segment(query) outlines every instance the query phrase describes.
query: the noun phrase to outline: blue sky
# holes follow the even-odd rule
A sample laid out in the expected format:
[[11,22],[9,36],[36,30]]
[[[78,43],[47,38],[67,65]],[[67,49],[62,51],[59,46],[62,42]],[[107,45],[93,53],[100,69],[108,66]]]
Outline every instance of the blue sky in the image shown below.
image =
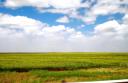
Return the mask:
[[[21,35],[22,34],[24,38],[28,37],[28,36],[34,40],[36,40],[35,37],[40,38],[39,34],[41,34],[41,36],[47,36],[49,37],[45,39],[51,44],[58,38],[57,42],[60,41],[60,46],[62,41],[67,45],[67,49],[63,46],[61,46],[54,50],[50,50],[55,46],[56,46],[55,42],[52,47],[41,45],[43,46],[39,47],[43,51],[127,51],[128,49],[124,45],[127,40],[126,36],[128,32],[126,32],[128,12],[127,13],[128,5],[128,1],[126,0],[115,0],[114,2],[111,0],[67,0],[67,3],[65,0],[59,1],[61,0],[40,0],[36,1],[28,0],[19,1],[11,0],[0,0],[0,20],[1,18],[0,28],[2,37],[0,37],[0,38],[4,38],[9,41],[8,36],[9,38],[8,33],[14,34],[12,35],[12,39],[15,34]],[[119,45],[119,48],[115,50],[116,49],[110,49],[110,47],[108,47],[112,44],[106,44],[105,40],[109,40],[107,38],[112,42],[118,41],[118,40],[112,40],[113,36],[118,39],[118,37],[119,37],[119,43],[112,47],[115,47]],[[12,47],[13,51],[36,51],[35,49],[33,50],[29,48],[25,50],[21,49],[26,47],[23,44],[23,47],[19,45],[17,46],[14,45],[14,47]],[[6,46],[2,46],[0,50],[2,51],[11,51],[9,47],[7,50],[6,50]],[[80,46],[86,45],[86,44],[90,45],[89,48],[84,49],[86,48],[83,47],[79,49],[77,48]],[[105,44],[106,49],[102,49],[99,45],[101,44],[99,43]],[[20,33],[19,33],[14,30],[18,28],[22,31],[24,32]],[[75,42],[76,46],[74,47],[69,42]],[[58,35],[63,35],[61,34],[66,34],[61,37],[58,37]],[[81,41],[76,41],[79,36]],[[44,35],[45,32],[41,31],[46,29],[46,34]],[[53,40],[50,39],[51,35],[53,35]],[[77,35],[73,37],[75,39],[72,39],[72,35]],[[38,41],[34,41],[34,45],[35,43],[36,45]],[[30,27],[31,29],[30,30],[25,27]],[[26,42],[26,45],[28,41],[23,40],[21,40]],[[16,50],[14,49],[18,48],[21,50]],[[12,19],[12,22],[7,20]],[[60,31],[65,29],[65,32]],[[95,49],[99,46],[100,49]],[[41,41],[44,39],[42,38],[39,40]],[[93,44],[92,45],[90,43],[88,44],[89,41]],[[119,26],[119,29],[115,28]],[[11,42],[5,42],[8,44]],[[96,44],[92,42],[96,42],[98,42]],[[46,49],[42,48],[46,46]],[[12,30],[8,32],[7,33],[8,30]],[[96,36],[97,38],[93,40]],[[102,41],[97,41],[100,39]],[[54,36],[56,36],[55,38],[54,40]],[[18,42],[18,40],[14,41]],[[10,43],[14,44],[14,42]],[[3,39],[0,40],[4,41]],[[120,30],[122,31],[117,31]],[[66,37],[69,36],[68,38]],[[71,40],[73,41],[68,41]],[[5,44],[4,42],[3,45]]]
[[[32,7],[24,7],[13,9],[5,7],[1,6],[3,7],[0,7],[0,11],[1,13],[10,14],[14,16],[20,15],[21,16],[27,16],[27,17],[42,21],[43,22],[48,23],[50,25],[55,25],[64,24],[65,26],[69,26],[70,28],[70,26],[75,28],[81,25],[84,25],[88,27],[84,30],[89,30],[94,28],[95,26],[99,24],[107,21],[111,19],[114,19],[118,21],[122,21],[121,20],[124,15],[123,13],[117,13],[105,15],[101,15],[97,16],[96,21],[92,24],[87,24],[80,19],[77,19],[71,18],[71,21],[68,23],[60,23],[56,22],[57,18],[58,20],[59,18],[64,16],[66,14],[56,13],[52,13],[46,12],[42,13],[37,10],[36,8]],[[83,15],[83,13],[86,13],[84,9],[80,9],[79,12],[80,15]]]

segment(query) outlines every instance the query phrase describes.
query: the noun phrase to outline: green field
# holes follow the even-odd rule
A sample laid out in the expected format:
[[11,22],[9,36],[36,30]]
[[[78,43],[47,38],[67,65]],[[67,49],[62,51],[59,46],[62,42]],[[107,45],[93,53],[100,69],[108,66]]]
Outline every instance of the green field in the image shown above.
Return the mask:
[[103,80],[128,79],[128,53],[87,53],[78,52],[74,53],[0,53],[0,83],[60,83],[63,81],[71,82],[80,81],[90,81]]

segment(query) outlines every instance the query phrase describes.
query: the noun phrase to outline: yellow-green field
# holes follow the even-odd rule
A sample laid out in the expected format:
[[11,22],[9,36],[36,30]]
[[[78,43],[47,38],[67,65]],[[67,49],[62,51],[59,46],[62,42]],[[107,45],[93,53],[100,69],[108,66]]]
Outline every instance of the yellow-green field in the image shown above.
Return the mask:
[[78,81],[94,81],[99,80],[124,79],[128,79],[128,53],[84,53],[78,52],[80,53],[0,53],[0,83],[60,83],[63,81],[71,82]]

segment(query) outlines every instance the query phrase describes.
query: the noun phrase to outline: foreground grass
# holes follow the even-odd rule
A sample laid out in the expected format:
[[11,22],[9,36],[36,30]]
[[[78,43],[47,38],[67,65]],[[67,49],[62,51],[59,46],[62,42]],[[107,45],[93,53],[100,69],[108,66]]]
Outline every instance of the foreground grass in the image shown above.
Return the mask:
[[101,80],[120,79],[128,79],[128,53],[9,53],[1,53],[0,56],[0,83],[58,83],[56,82],[60,83],[63,80],[71,82],[72,81],[82,81]]

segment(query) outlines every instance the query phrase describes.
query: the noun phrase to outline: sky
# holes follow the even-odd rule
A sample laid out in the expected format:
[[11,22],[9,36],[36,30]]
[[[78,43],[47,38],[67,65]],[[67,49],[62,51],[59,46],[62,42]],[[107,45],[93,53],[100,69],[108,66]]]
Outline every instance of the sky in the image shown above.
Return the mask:
[[128,52],[128,0],[74,0],[0,0],[0,52]]

